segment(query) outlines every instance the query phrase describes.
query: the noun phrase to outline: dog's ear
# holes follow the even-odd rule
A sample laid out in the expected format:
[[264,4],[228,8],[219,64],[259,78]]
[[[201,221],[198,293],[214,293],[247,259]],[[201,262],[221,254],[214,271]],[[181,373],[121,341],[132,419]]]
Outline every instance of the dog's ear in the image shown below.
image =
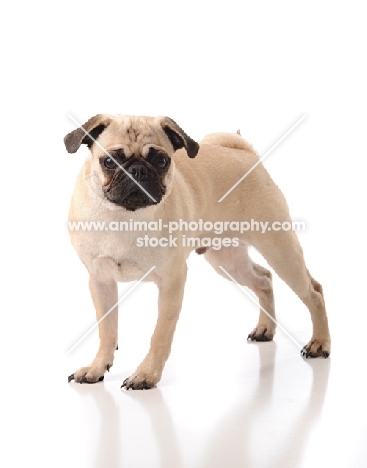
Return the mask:
[[199,149],[199,144],[193,140],[171,119],[167,117],[160,117],[160,124],[165,132],[173,147],[175,151],[179,149],[184,147],[187,153],[190,158],[194,158],[197,154]]
[[86,144],[90,148],[94,142],[108,125],[112,122],[112,118],[106,115],[98,114],[90,119],[84,124],[79,128],[71,132],[65,136],[64,141],[66,148],[69,153],[75,153],[79,148],[81,144]]

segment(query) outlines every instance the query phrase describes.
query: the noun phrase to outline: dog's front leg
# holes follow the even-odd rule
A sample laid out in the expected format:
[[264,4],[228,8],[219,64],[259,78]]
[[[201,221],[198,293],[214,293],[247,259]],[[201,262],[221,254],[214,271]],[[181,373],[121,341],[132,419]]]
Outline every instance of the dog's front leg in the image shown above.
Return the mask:
[[149,389],[155,386],[161,377],[165,363],[169,357],[172,342],[177,322],[181,309],[186,278],[187,270],[186,263],[181,268],[177,268],[177,264],[166,276],[160,278],[158,282],[159,293],[158,312],[158,317],[155,329],[151,339],[150,351],[134,373],[121,385],[127,389]]
[[101,280],[91,275],[89,281],[89,285],[92,298],[95,307],[99,329],[100,346],[96,356],[92,363],[88,367],[83,367],[69,377],[69,381],[74,380],[81,383],[93,383],[103,380],[104,373],[109,370],[113,363],[115,350],[117,346],[118,328],[118,306],[114,307],[117,303],[118,297],[117,283],[112,280]]

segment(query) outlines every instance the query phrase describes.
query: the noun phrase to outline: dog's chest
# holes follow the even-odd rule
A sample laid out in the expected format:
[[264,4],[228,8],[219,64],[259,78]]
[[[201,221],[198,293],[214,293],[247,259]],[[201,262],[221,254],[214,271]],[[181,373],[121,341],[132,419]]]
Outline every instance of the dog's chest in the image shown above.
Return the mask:
[[137,246],[137,237],[136,233],[109,232],[109,233],[102,233],[92,236],[83,236],[75,246],[80,257],[87,267],[90,273],[102,279],[108,280],[112,279],[116,281],[125,282],[138,280],[142,278],[153,266],[157,267],[161,264],[163,256],[159,249],[152,249]]

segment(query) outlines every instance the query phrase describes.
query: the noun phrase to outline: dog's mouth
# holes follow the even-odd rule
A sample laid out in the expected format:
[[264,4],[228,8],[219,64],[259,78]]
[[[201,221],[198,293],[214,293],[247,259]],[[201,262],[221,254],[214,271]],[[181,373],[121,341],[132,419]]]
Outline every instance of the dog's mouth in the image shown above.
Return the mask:
[[154,197],[150,197],[140,189],[137,189],[129,194],[129,195],[122,200],[121,205],[129,211],[134,211],[138,209],[142,208],[159,203],[163,196],[163,192],[157,200],[157,195]]
[[115,187],[105,190],[105,195],[108,200],[113,203],[124,208],[129,211],[136,211],[136,210],[160,203],[166,191],[164,186],[158,187],[144,187],[147,193],[146,193],[141,189],[137,187],[130,192],[126,196],[126,190],[119,190]]

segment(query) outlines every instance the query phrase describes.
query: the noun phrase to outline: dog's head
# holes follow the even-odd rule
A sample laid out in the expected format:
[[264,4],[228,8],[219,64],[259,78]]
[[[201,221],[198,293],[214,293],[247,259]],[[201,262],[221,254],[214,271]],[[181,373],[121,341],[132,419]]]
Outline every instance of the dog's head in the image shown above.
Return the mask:
[[193,140],[171,119],[167,117],[145,117],[96,115],[79,128],[66,135],[64,140],[66,148],[69,153],[75,153],[82,144],[86,144],[90,149],[92,156],[91,168],[93,177],[97,177],[103,196],[109,201],[128,210],[132,211],[152,205],[160,203],[172,180],[173,174],[173,155],[177,149],[184,148],[190,158],[195,157],[200,146]]

